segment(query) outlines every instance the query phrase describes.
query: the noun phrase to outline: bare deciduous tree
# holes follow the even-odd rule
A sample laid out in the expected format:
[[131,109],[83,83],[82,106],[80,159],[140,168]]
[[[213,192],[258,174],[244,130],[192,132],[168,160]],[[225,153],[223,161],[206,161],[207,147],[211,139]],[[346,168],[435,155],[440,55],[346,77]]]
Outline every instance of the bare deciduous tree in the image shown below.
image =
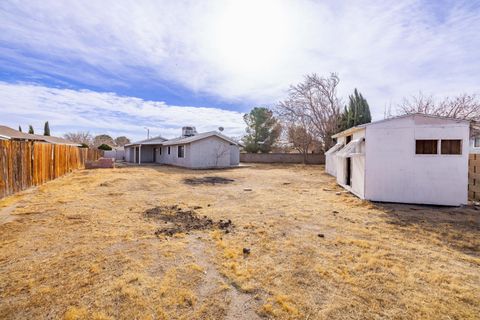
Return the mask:
[[93,136],[88,132],[79,132],[81,131],[74,133],[68,133],[64,134],[64,138],[68,140],[76,143],[83,144],[90,146],[94,145],[93,144]]
[[101,146],[99,145],[105,144],[111,147],[116,145],[112,137],[106,134],[100,134],[102,135],[98,135],[93,138],[93,145],[96,147]]
[[126,145],[127,144],[131,143],[130,139],[125,136],[121,136],[116,138],[115,137],[114,143],[115,141],[116,146],[122,147]]
[[398,107],[398,112],[401,114],[407,114],[418,113],[462,119],[478,121],[480,120],[480,99],[475,95],[462,94],[453,98],[447,97],[441,101],[437,101],[431,96],[426,96],[421,93],[418,94],[420,95],[411,97],[410,99],[404,98],[403,102]]
[[333,144],[332,135],[337,132],[340,113],[340,101],[337,96],[337,87],[339,82],[339,78],[334,72],[328,77],[320,77],[315,74],[305,76],[304,81],[296,85],[292,85],[289,91],[288,98],[280,103],[277,108],[277,112],[282,119],[288,123],[301,124],[307,124],[311,134],[319,138],[322,143],[324,150],[328,150]]
[[227,155],[230,151],[230,147],[222,143],[217,145],[214,150],[215,162],[215,167],[217,167],[221,159]]
[[287,131],[288,139],[294,149],[295,149],[303,155],[303,162],[306,163],[307,159],[307,155],[312,144],[314,140],[314,138],[310,132],[304,126],[298,125],[293,124],[288,127]]

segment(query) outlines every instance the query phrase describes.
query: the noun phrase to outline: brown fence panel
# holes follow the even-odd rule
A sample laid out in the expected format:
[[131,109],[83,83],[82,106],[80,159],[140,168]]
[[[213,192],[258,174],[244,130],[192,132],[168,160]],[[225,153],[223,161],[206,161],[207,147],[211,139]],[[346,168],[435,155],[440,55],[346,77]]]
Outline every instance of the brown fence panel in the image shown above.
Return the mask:
[[469,154],[469,168],[468,191],[468,196],[469,200],[480,201],[480,154]]
[[0,198],[10,195],[33,186],[39,185],[73,171],[79,169],[85,168],[85,162],[89,160],[94,161],[100,158],[104,154],[99,150],[94,150],[72,146],[62,145],[56,145],[38,142],[0,140]]

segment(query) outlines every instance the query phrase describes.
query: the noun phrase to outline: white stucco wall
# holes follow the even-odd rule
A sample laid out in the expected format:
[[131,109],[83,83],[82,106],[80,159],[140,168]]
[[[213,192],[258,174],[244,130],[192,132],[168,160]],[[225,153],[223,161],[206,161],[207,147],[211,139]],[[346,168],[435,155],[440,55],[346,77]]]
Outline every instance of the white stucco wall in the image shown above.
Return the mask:
[[239,146],[237,145],[230,145],[230,165],[235,166],[239,165],[240,161],[240,153]]
[[153,146],[143,145],[142,145],[140,149],[141,157],[140,159],[141,163],[153,163]]
[[[469,123],[416,116],[375,123],[366,127],[366,160],[365,198],[369,200],[391,202],[449,205],[467,204],[468,172],[469,135]],[[415,155],[415,143],[415,139],[462,139],[462,155]]]
[[333,176],[336,176],[336,166],[337,158],[335,154],[335,153],[333,154],[325,155],[325,172]]
[[125,151],[123,150],[119,150],[115,149],[113,150],[108,150],[104,151],[104,158],[112,158],[116,160],[124,160],[125,156]]
[[166,164],[179,166],[186,167],[191,167],[191,144],[186,144],[182,146],[185,146],[184,158],[178,158],[178,145],[174,145],[170,146],[171,152],[169,156],[168,151],[168,146],[163,146],[162,149],[162,154],[160,157],[160,162]]
[[[351,165],[352,173],[350,190],[355,194],[361,198],[364,198],[364,194],[365,172],[365,155],[355,155],[351,157]],[[346,185],[346,179],[347,161],[345,157],[334,156],[333,158],[336,163],[336,167],[335,171],[336,173],[337,183],[345,187]],[[363,138],[365,137],[365,129],[357,131],[352,134],[352,140]],[[365,153],[365,146],[366,142],[361,142],[359,149],[359,153]],[[346,137],[340,137],[336,140],[341,143],[346,144]]]
[[125,147],[125,161],[128,162],[133,162],[134,148],[130,147]]
[[226,141],[215,136],[212,136],[207,138],[195,141],[191,143],[191,168],[202,168],[225,167],[230,167],[230,156],[231,152],[230,147],[230,143]]

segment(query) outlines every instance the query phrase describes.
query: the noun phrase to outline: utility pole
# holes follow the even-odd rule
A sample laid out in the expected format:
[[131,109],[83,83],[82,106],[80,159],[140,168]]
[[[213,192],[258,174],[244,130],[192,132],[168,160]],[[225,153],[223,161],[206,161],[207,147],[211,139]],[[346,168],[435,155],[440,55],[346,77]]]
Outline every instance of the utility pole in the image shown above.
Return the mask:
[[145,127],[143,128],[147,130],[147,139],[149,139],[149,128]]

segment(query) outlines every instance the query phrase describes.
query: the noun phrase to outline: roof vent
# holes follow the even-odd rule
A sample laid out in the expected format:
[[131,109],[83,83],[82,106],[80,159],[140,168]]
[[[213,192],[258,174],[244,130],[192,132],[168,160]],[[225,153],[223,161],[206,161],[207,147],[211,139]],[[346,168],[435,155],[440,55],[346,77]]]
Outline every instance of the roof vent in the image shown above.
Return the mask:
[[190,137],[195,135],[196,134],[197,134],[196,128],[192,126],[186,126],[182,127],[182,136],[185,137]]

